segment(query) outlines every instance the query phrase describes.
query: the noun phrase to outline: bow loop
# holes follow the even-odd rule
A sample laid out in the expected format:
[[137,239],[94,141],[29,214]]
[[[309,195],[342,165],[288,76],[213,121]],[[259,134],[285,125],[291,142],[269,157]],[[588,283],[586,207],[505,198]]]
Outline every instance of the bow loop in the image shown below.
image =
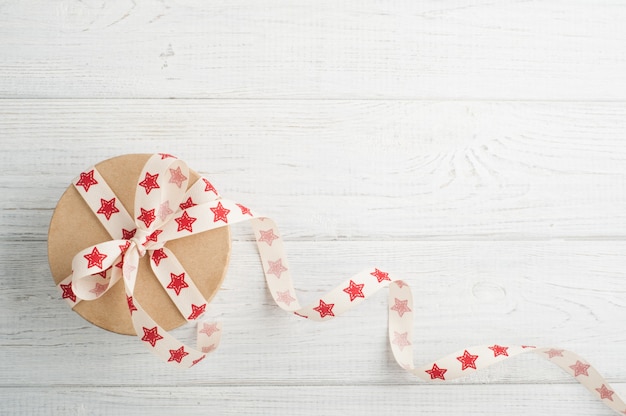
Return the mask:
[[[135,195],[135,222],[138,229],[150,233],[160,228],[166,223],[171,220],[182,202],[187,189],[189,170],[186,164],[182,161],[167,155],[159,157],[152,157],[145,165],[138,179]],[[139,243],[144,244],[145,240]]]

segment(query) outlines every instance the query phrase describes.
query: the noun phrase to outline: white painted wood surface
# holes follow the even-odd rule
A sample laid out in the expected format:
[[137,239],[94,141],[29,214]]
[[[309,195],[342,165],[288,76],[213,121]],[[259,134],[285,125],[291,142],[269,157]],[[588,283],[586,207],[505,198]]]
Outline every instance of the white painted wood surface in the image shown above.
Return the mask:
[[577,351],[602,370],[619,393],[626,396],[626,289],[625,285],[626,205],[626,4],[619,2],[475,2],[351,1],[181,2],[71,1],[32,1],[0,3],[0,343],[0,414],[351,414],[434,413],[444,415],[610,415],[609,411],[561,370],[533,357],[518,357],[453,383],[433,385],[419,382],[396,366],[386,342],[386,296],[382,294],[338,319],[322,325],[300,320],[278,310],[267,293],[251,235],[244,224],[233,229],[233,256],[227,278],[209,313],[224,322],[223,346],[202,366],[183,373],[158,362],[136,339],[98,330],[67,309],[54,290],[46,260],[46,231],[53,207],[70,180],[86,166],[122,153],[165,151],[177,154],[212,179],[221,192],[276,218],[285,237],[299,297],[309,301],[364,267],[374,265],[391,270],[414,286],[417,307],[416,352],[420,363],[466,346],[490,342],[553,345]]

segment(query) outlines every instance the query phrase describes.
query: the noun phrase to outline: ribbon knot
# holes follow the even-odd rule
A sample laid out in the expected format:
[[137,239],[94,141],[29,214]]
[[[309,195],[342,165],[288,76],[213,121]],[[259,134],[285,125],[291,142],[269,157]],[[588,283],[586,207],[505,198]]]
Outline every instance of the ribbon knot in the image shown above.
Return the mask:
[[[197,360],[203,359],[210,346],[216,348],[221,335],[215,330],[202,339],[198,338],[198,348],[194,350],[182,344],[158,325],[142,308],[133,295],[140,258],[147,255],[153,272],[176,307],[187,321],[198,320],[205,312],[206,300],[173,252],[167,248],[167,242],[226,225],[228,209],[224,208],[214,187],[203,177],[188,188],[189,169],[184,162],[172,156],[158,154],[151,157],[143,168],[136,185],[133,215],[129,214],[95,167],[83,173],[74,182],[75,187],[109,234],[111,239],[86,248],[75,255],[72,261],[72,275],[60,283],[65,298],[72,306],[83,300],[93,300],[102,296],[122,279],[124,285],[130,314],[136,333],[156,354],[187,367]],[[222,218],[220,223],[213,214],[219,207]]]

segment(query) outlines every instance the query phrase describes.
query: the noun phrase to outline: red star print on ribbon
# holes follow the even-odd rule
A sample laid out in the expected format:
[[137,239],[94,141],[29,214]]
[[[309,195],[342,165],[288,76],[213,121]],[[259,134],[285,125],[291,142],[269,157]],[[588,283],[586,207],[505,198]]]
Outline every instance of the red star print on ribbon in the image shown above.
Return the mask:
[[191,305],[192,309],[192,313],[186,318],[189,320],[195,320],[199,318],[205,311],[207,305],[206,303],[199,306],[197,306],[193,304]]
[[246,215],[253,216],[253,215],[250,209],[245,206],[238,203],[236,205],[240,208],[242,215]]
[[111,216],[115,213],[120,213],[119,209],[115,206],[116,198],[112,198],[112,199],[107,201],[107,200],[101,198],[101,206],[99,210],[96,212],[99,214],[103,214],[107,220],[110,220]]
[[131,239],[135,236],[137,229],[135,228],[136,229],[130,230],[122,229],[122,235],[123,233],[122,239],[126,240],[130,240]]
[[156,325],[155,327],[148,329],[150,328],[143,327],[144,335],[142,338],[142,340],[149,343],[152,347],[156,346],[157,341],[162,340],[163,338],[158,332]]
[[349,284],[350,285],[342,290],[349,295],[350,299],[351,302],[355,300],[357,298],[363,298],[365,297],[362,291],[364,284],[356,284],[354,281],[350,280]]
[[429,370],[424,371],[429,374],[431,379],[438,379],[445,380],[444,374],[447,372],[447,369],[439,368],[436,363],[435,363],[431,369]]
[[495,357],[502,355],[504,356],[508,356],[507,349],[508,351],[508,347],[499,346],[497,344],[489,347],[488,348],[493,351]]
[[580,360],[577,360],[576,363],[568,367],[571,368],[574,372],[574,377],[576,377],[580,375],[589,376],[588,372],[586,371],[591,367],[589,366],[591,365],[582,363]]
[[73,302],[76,302],[76,296],[73,291],[72,288],[72,284],[71,282],[68,284],[60,284],[63,293],[62,294],[62,298],[65,299],[69,299]]
[[562,353],[565,351],[560,349],[554,349],[554,348],[544,352],[549,355],[547,356],[550,358],[559,357],[563,357]]
[[395,297],[394,302],[394,306],[390,308],[392,310],[397,312],[400,317],[403,317],[404,313],[409,312],[411,312],[411,310],[408,306],[408,300],[401,300]]
[[175,361],[179,363],[181,363],[181,362],[185,356],[189,355],[189,353],[184,351],[184,346],[182,346],[178,349],[174,350],[170,350],[170,357],[167,361]]
[[218,195],[218,193],[216,189],[214,187],[206,178],[202,178],[202,179],[206,186],[204,191],[207,192],[212,192],[216,195]]
[[132,315],[133,312],[138,310],[134,304],[132,296],[127,296],[127,303],[130,314]]
[[181,273],[180,275],[177,275],[173,273],[170,273],[171,281],[167,288],[170,289],[174,290],[177,296],[180,295],[181,290],[184,288],[188,288],[189,286],[185,281],[185,273]]
[[214,217],[213,222],[223,221],[224,223],[228,223],[227,215],[231,212],[230,211],[229,209],[224,208],[221,202],[218,202],[217,206],[215,207],[211,207],[210,210],[214,213]]
[[292,297],[289,290],[285,291],[277,291],[276,301],[286,303],[284,304],[289,305],[296,300],[296,299]]
[[171,169],[170,167],[169,171],[171,176],[169,182],[170,183],[174,183],[179,189],[180,187],[181,189],[182,183],[188,179],[181,171],[181,169],[179,165],[176,169]]
[[156,220],[155,211],[155,209],[145,210],[144,208],[140,208],[141,212],[141,214],[137,219],[143,222],[148,229],[152,223]]
[[323,318],[327,316],[335,316],[332,310],[334,306],[334,304],[326,304],[323,300],[319,299],[319,305],[312,309],[319,313],[321,318]]
[[466,350],[465,350],[462,356],[456,357],[461,363],[462,365],[462,371],[463,371],[469,368],[475,369],[477,368],[475,363],[478,357],[480,356],[471,354]]
[[613,401],[612,397],[614,393],[615,392],[611,390],[606,387],[606,385],[602,384],[601,388],[596,388],[596,391],[600,394],[600,398],[603,399],[609,399],[607,400]]
[[84,188],[85,192],[89,192],[90,187],[99,183],[94,179],[94,171],[93,169],[90,171],[85,173],[81,173],[80,175],[80,179],[76,182],[76,187],[81,186]]
[[158,179],[159,174],[152,175],[149,173],[147,171],[145,177],[143,181],[139,182],[139,186],[140,186],[144,187],[146,194],[150,194],[152,190],[160,188],[160,187],[157,181]]
[[91,253],[83,256],[86,260],[87,258],[88,263],[87,267],[90,268],[95,267],[102,268],[102,263],[105,258],[109,257],[105,254],[100,253],[97,248],[98,247],[94,247]]
[[393,338],[392,344],[397,345],[402,351],[404,347],[411,345],[411,343],[408,339],[408,332],[401,333],[394,331],[394,340]]
[[178,205],[181,210],[185,210],[197,205],[193,202],[192,197],[188,197],[186,201]]
[[273,241],[279,237],[274,234],[274,233],[272,229],[268,229],[270,230],[259,230],[260,236],[258,240],[260,242],[264,242],[271,246]]
[[163,249],[158,249],[153,251],[151,259],[152,259],[157,266],[159,266],[161,260],[162,260],[168,257],[165,253]]
[[221,331],[218,327],[217,323],[210,323],[212,324],[207,323],[203,323],[203,329],[198,332],[202,333],[209,337],[210,337],[216,332]]
[[388,275],[388,273],[378,270],[380,269],[375,268],[375,271],[370,274],[375,277],[376,277],[378,282],[380,283],[386,280],[389,281],[391,280]]
[[192,225],[197,219],[197,218],[190,217],[185,210],[181,216],[182,217],[175,218],[175,220],[178,224],[178,228],[177,231],[179,232],[183,230],[186,230],[190,232],[193,232]]
[[282,273],[289,270],[282,265],[282,261],[283,260],[279,259],[276,261],[268,261],[269,266],[270,266],[267,272],[268,274],[272,274],[276,276],[278,278],[280,278]]

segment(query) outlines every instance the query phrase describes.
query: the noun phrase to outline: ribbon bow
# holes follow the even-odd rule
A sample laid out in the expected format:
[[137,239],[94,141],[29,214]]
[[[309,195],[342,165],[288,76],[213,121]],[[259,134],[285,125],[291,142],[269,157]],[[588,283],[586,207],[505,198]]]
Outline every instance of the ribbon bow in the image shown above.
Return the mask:
[[242,221],[251,221],[268,287],[278,307],[301,317],[317,321],[327,321],[359,304],[382,288],[389,285],[389,335],[390,347],[395,359],[405,370],[426,381],[446,381],[462,376],[519,354],[534,353],[558,366],[571,375],[607,406],[618,413],[626,415],[626,405],[597,370],[575,353],[562,349],[520,345],[498,344],[469,347],[419,367],[413,362],[413,299],[410,288],[404,281],[393,279],[390,274],[377,268],[364,270],[303,308],[297,299],[281,238],[276,225],[271,219],[257,215],[248,208],[232,201],[221,199],[208,180],[201,178],[187,190],[188,170],[185,164],[172,156],[159,154],[151,157],[144,167],[137,185],[134,217],[128,214],[95,168],[82,173],[74,182],[76,188],[106,228],[113,239],[82,250],[72,259],[73,274],[59,284],[62,295],[73,307],[80,299],[88,300],[98,298],[120,279],[124,281],[129,310],[136,333],[152,351],[167,361],[185,367],[193,366],[218,346],[221,330],[218,323],[198,325],[198,346],[196,350],[183,344],[156,324],[133,298],[139,258],[148,253],[153,271],[180,312],[189,321],[197,320],[204,311],[207,303],[174,255],[165,245],[167,241]]
[[204,323],[198,326],[198,347],[194,349],[182,344],[157,324],[133,297],[136,282],[139,259],[145,255],[149,256],[152,270],[170,298],[187,321],[194,321],[201,317],[206,308],[206,301],[174,254],[164,245],[169,241],[226,225],[230,209],[226,208],[211,183],[203,177],[188,189],[189,170],[184,162],[170,155],[159,154],[151,157],[144,166],[136,187],[133,217],[128,213],[95,167],[83,172],[73,183],[85,201],[104,226],[112,239],[84,249],[75,255],[72,261],[72,274],[59,285],[63,292],[63,296],[72,306],[81,300],[93,300],[102,296],[119,281],[123,280],[129,309],[135,332],[150,349],[165,360],[186,367],[193,366],[219,345],[220,325]]

